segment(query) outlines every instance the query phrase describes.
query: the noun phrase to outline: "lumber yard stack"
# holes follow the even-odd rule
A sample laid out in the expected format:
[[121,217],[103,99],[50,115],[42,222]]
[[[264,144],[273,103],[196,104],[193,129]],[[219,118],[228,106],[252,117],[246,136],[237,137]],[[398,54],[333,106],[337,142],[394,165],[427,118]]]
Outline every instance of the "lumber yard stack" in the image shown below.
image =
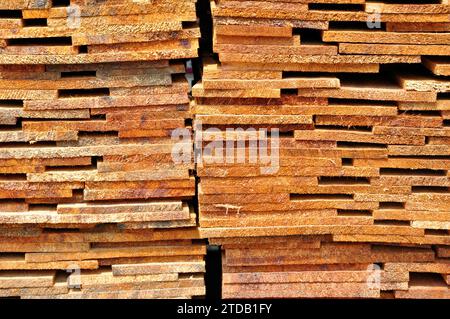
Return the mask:
[[[201,235],[210,239],[210,244],[222,245],[223,254],[223,298],[283,297],[386,298],[450,298],[450,192],[450,6],[447,0],[426,3],[411,0],[398,2],[334,1],[257,1],[215,0],[211,2],[214,26],[214,52],[218,56],[205,58],[202,81],[192,88],[196,100],[194,125],[203,160],[198,166]],[[237,148],[230,151],[219,143],[225,139]],[[236,161],[237,154],[246,155],[243,161]]]
[[155,0],[151,1],[37,0],[32,1],[4,0],[0,5],[0,195],[0,297],[45,298],[187,298],[205,295],[204,279],[206,246],[197,229],[193,202],[195,191],[194,165],[190,163],[175,163],[172,158],[173,141],[170,133],[175,129],[191,130],[191,113],[186,76],[186,60],[197,56],[199,30],[196,26],[195,1]]
[[3,0],[0,6],[0,40],[1,56],[0,63],[42,64],[47,63],[53,64],[142,61],[176,59],[197,56],[199,30],[195,23],[196,19],[195,0],[126,0],[122,1],[112,0],[99,1],[95,0]]

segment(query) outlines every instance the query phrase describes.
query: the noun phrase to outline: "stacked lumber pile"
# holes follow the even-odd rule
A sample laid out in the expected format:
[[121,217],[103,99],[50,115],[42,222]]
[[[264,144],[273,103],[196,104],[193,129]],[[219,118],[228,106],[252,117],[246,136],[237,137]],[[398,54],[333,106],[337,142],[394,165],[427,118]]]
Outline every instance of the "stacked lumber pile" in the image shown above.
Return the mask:
[[0,64],[90,63],[107,62],[142,61],[185,58],[197,56],[199,29],[195,24],[196,19],[195,0],[125,0],[121,1],[113,0],[3,0],[0,4]]
[[122,229],[116,224],[98,226],[94,228],[82,228],[72,225],[76,229],[61,229],[47,228],[41,225],[9,228],[2,232],[1,240],[0,273],[0,297],[45,298],[109,298],[188,298],[205,295],[205,291],[203,274],[205,270],[204,255],[206,250],[204,245],[192,239],[198,237],[198,232],[194,229],[179,228],[173,229],[144,229],[136,230]]
[[223,273],[223,298],[441,298],[446,299],[450,298],[449,291],[448,260],[441,257],[448,257],[448,248],[436,253],[430,245],[415,246],[411,245],[402,246],[363,242],[359,243],[337,242],[331,236],[319,235],[303,236],[262,237],[248,238],[222,238],[211,240],[212,243],[220,244],[224,250]]
[[[0,13],[7,16],[21,13],[19,18],[0,19],[2,37],[5,41],[0,60],[0,115],[0,297],[47,298],[182,298],[204,295],[205,245],[199,238],[193,204],[195,193],[195,179],[192,174],[193,164],[173,163],[171,131],[178,128],[190,130],[191,113],[184,59],[196,55],[196,39],[198,29],[183,29],[183,22],[195,22],[195,1],[152,1],[151,5],[130,1],[102,1],[102,5],[87,1],[71,1],[81,7],[81,29],[65,28],[65,8],[58,7],[59,1],[2,1]],[[71,46],[34,46],[34,41],[65,36],[72,38]],[[31,17],[47,20],[47,27],[29,27],[26,20]],[[10,46],[15,38],[31,38],[30,42]],[[193,45],[190,49],[178,48],[185,40]],[[80,45],[88,45],[88,53],[78,51]],[[128,62],[105,63],[112,60]]]
[[[223,297],[344,297],[449,298],[450,250],[450,44],[450,6],[446,0],[424,4],[412,0],[399,3],[355,1],[211,1],[214,24],[214,50],[219,60],[205,59],[202,82],[194,87],[196,123],[202,146],[207,155],[198,166],[201,234],[224,249]],[[373,265],[380,266],[381,284],[374,288],[366,282]],[[213,142],[226,137],[237,147],[232,152],[218,151]],[[226,134],[224,128],[269,129],[261,137],[254,131]],[[272,159],[279,159],[275,171],[262,170],[274,163]],[[238,152],[248,155],[245,162],[235,161]],[[259,152],[258,162],[249,161],[250,152]],[[279,129],[279,139],[271,129]],[[222,131],[206,130],[214,126]]]

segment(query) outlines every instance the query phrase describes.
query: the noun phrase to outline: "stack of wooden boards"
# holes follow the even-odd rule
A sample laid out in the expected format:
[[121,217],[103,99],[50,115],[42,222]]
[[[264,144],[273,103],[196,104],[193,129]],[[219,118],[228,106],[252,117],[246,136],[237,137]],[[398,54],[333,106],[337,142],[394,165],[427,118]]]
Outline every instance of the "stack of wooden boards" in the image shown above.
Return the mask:
[[[450,6],[447,0],[425,3],[420,1],[376,2],[336,0],[332,1],[255,1],[217,0],[211,2],[214,25],[214,49],[219,61],[206,59],[202,81],[192,89],[196,98],[195,127],[204,129],[200,133],[202,149],[210,151],[198,168],[201,235],[223,248],[223,297],[348,297],[450,298],[450,172]],[[227,136],[236,149],[226,153],[216,143]],[[267,140],[256,133],[260,128],[269,130]],[[271,173],[263,170],[270,163],[280,164]],[[235,161],[239,152],[247,155],[246,162]],[[258,161],[249,161],[249,155],[260,151]],[[241,132],[224,133],[226,128],[242,128]]]
[[199,29],[195,24],[196,19],[195,0],[103,0],[2,0],[0,4],[0,64],[7,63],[52,63],[50,64],[113,62],[172,59],[184,58],[197,56]]
[[[0,28],[2,48],[0,61],[0,297],[45,298],[184,298],[205,295],[204,278],[206,248],[196,228],[196,216],[192,205],[195,194],[195,179],[192,172],[194,165],[173,162],[171,132],[177,128],[190,130],[191,113],[184,59],[197,56],[198,28],[190,25],[196,21],[195,1],[174,1],[164,0],[142,1],[89,0],[65,1],[31,1],[7,0],[0,3]],[[75,9],[80,11],[78,16],[67,15]],[[71,19],[79,19],[79,25],[73,26]]]
[[399,245],[367,242],[353,243],[336,241],[332,236],[318,235],[305,235],[301,236],[260,237],[248,238],[221,238],[210,241],[221,245],[225,252],[223,264],[223,298],[404,298],[449,298],[448,284],[449,280],[448,269],[448,248],[440,247],[437,254],[430,245]]

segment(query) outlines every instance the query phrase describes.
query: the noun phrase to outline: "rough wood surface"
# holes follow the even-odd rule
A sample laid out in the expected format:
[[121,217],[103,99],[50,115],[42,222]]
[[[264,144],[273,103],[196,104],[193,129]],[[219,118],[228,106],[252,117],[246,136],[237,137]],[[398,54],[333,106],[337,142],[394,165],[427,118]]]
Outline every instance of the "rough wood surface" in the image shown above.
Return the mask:
[[[450,21],[448,0],[425,4],[418,1],[403,1],[398,3],[358,1],[265,1],[211,0],[214,28],[213,49],[219,58],[205,57],[202,81],[194,86],[193,94],[196,99],[194,129],[202,125],[202,150],[206,152],[218,136],[234,143],[235,150],[209,155],[196,167],[199,178],[200,232],[214,244],[221,245],[223,253],[223,297],[228,298],[318,298],[448,298],[450,228],[449,93],[449,52]],[[258,149],[258,138],[250,129],[280,130],[280,139],[270,136],[265,140],[270,150]],[[369,284],[375,275],[373,265],[381,266],[378,285]],[[260,168],[268,167],[275,158],[276,170],[265,174]],[[243,162],[237,162],[233,153],[247,155]],[[263,151],[262,156],[250,163],[249,156]],[[225,130],[230,128],[246,131],[229,135]],[[207,131],[211,127],[222,129],[221,133]]]
[[[195,0],[117,1],[71,0],[69,7],[59,7],[55,1],[1,0],[0,13],[0,297],[79,299],[114,298],[178,298],[203,297],[206,292],[204,279],[206,244],[222,246],[223,298],[449,298],[450,256],[450,13],[449,0],[428,1],[304,0],[211,0],[212,38],[203,33],[202,43],[211,40],[213,53],[201,47],[201,80],[190,90],[191,71],[187,59],[198,57],[200,33]],[[187,139],[182,146],[203,154],[200,162],[175,162],[172,153],[177,142],[171,135],[178,128],[203,139],[195,145]],[[205,152],[218,136],[237,146],[225,154]],[[257,161],[236,162],[236,155],[258,155]],[[267,140],[255,133],[259,128],[270,130]]]
[[[84,0],[71,1],[71,7],[57,6],[57,2],[5,0],[0,3],[0,286],[0,297],[43,298],[185,298],[205,295],[204,271],[206,247],[196,227],[196,214],[193,206],[195,191],[194,163],[175,163],[172,158],[173,140],[170,136],[175,129],[191,130],[191,112],[186,64],[187,58],[196,57],[200,33],[196,23],[195,1],[154,0],[147,2],[106,0],[101,2]],[[145,275],[124,275],[143,267]]]
[[5,17],[0,17],[0,64],[39,64],[90,63],[191,58],[197,56],[198,40],[201,34],[196,24],[196,0],[163,0],[141,1],[126,0],[122,1],[104,1],[100,4],[94,1],[71,1],[69,6],[59,6],[51,1],[8,1],[0,3],[0,9]]

